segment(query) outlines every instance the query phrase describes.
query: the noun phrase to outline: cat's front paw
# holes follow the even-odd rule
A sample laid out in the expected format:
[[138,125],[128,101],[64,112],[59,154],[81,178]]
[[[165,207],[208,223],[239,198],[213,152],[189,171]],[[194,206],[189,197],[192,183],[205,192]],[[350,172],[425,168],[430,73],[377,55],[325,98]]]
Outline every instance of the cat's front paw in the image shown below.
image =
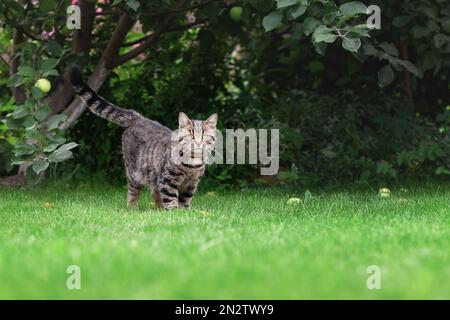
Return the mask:
[[164,203],[164,208],[165,210],[169,210],[178,209],[179,207],[179,206],[178,202],[170,202],[168,203]]

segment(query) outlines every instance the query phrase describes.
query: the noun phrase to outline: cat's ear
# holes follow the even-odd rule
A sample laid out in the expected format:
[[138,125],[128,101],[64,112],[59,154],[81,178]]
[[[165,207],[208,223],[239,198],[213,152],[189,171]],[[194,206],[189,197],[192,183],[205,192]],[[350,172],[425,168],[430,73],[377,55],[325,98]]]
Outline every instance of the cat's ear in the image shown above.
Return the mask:
[[180,112],[179,115],[179,127],[182,128],[183,128],[189,125],[190,124],[190,120],[186,114],[182,112]]
[[206,126],[208,126],[210,128],[216,128],[218,117],[219,116],[215,113],[213,114],[204,122]]

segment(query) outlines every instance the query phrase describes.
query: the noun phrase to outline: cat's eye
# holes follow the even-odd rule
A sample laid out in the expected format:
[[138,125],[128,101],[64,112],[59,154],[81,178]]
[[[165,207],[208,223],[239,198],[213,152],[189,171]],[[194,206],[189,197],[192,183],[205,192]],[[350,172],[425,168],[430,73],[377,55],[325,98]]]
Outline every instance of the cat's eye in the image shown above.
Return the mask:
[[215,137],[205,134],[204,137],[204,139],[203,139],[207,145],[208,143],[209,145],[214,144],[215,140]]

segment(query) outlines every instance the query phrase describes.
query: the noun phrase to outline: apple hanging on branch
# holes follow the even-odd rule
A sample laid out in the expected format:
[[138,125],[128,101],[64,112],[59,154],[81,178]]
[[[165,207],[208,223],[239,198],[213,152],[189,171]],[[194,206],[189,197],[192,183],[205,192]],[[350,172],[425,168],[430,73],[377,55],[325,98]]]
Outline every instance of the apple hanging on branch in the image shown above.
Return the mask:
[[243,8],[239,6],[234,6],[230,11],[230,18],[234,21],[238,22],[241,21],[242,14]]
[[37,80],[34,86],[40,89],[43,93],[47,93],[50,92],[51,88],[51,84],[50,81],[44,78],[41,78]]

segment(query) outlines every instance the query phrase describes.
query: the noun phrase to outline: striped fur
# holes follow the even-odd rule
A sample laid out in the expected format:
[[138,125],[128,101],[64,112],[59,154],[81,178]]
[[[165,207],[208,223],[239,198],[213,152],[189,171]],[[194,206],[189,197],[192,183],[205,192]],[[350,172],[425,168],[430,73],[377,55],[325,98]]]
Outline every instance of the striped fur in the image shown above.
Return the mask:
[[[76,67],[71,67],[68,72],[75,91],[87,104],[91,112],[125,128],[122,137],[122,147],[128,184],[127,204],[131,205],[136,203],[143,188],[147,186],[151,188],[153,200],[157,206],[168,210],[176,208],[188,208],[194,195],[205,170],[205,159],[197,159],[194,150],[202,152],[214,150],[215,141],[215,132],[217,121],[217,114],[212,115],[205,121],[191,120],[183,113],[179,113],[179,128],[175,140],[173,131],[157,122],[146,118],[134,111],[120,108],[108,102],[92,90],[82,79],[81,71]],[[180,150],[187,155],[181,162],[173,160],[174,150]]]
[[79,95],[82,100],[86,102],[91,112],[111,122],[123,127],[127,127],[138,119],[143,117],[133,110],[128,110],[120,108],[110,103],[100,96],[85,83],[82,79],[82,75],[80,69],[73,65],[69,70],[69,76],[75,92]]

